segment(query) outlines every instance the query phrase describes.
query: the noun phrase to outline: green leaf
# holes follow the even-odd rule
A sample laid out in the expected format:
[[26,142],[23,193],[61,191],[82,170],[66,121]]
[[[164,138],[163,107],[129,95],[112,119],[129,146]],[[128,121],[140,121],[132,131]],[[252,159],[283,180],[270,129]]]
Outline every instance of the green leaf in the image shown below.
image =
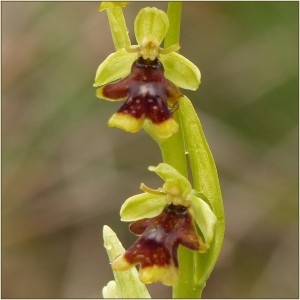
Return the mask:
[[125,49],[121,49],[111,54],[101,63],[96,72],[94,87],[97,87],[109,83],[118,79],[126,77],[130,72],[133,62],[137,59],[137,55],[134,53],[128,53]]
[[[214,238],[207,253],[201,254],[196,253],[196,266],[194,277],[197,283],[197,288],[201,294],[220,254],[223,242],[225,228],[224,219],[224,211],[219,181],[214,159],[207,142],[199,119],[195,110],[190,100],[185,96],[180,99],[180,112],[186,147],[188,152],[194,184],[194,188],[201,193],[204,194],[217,218],[217,222],[215,228]],[[179,290],[177,296],[182,296]]]
[[175,52],[170,53],[166,54],[160,56],[160,59],[165,69],[165,77],[179,87],[191,90],[195,90],[199,87],[200,83],[201,75],[199,70],[196,65],[195,65],[190,61],[183,56]]
[[151,7],[147,7],[140,10],[136,18],[134,23],[134,27],[136,39],[139,45],[140,45],[145,37],[156,38],[158,42],[158,45],[160,45],[164,38],[168,30],[169,26],[169,21],[166,13],[165,12],[154,7],[150,8]]
[[[129,270],[120,272],[116,271],[113,271],[115,279],[115,287],[113,283],[112,283],[107,286],[106,289],[104,287],[104,293],[112,295],[117,294],[117,298],[151,298],[146,287],[139,279],[138,271],[134,267]],[[116,258],[125,252],[125,250],[116,235],[114,231],[109,227],[105,225],[103,228],[103,232],[104,246],[106,248],[109,258],[111,262]]]
[[156,216],[160,214],[167,203],[165,195],[157,195],[149,193],[143,193],[131,197],[126,200],[123,204],[120,211],[121,219],[122,221],[126,221],[130,222],[146,218],[151,218]]

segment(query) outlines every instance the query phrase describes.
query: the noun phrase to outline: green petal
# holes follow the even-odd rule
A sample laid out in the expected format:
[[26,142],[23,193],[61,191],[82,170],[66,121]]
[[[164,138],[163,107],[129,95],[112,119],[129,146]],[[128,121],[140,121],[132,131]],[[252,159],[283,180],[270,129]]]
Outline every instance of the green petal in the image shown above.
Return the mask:
[[154,7],[150,8],[151,7],[147,7],[140,10],[136,18],[134,23],[134,27],[136,39],[139,45],[140,45],[145,37],[155,37],[158,41],[159,46],[164,38],[168,30],[169,26],[169,21],[166,13],[165,12]]
[[214,231],[217,220],[217,219],[215,215],[208,204],[203,200],[195,196],[191,196],[191,203],[190,201],[191,206],[189,210],[190,212],[193,216],[195,221],[202,233],[205,240],[205,245],[209,248],[210,244],[213,239],[214,235]]
[[165,163],[161,163],[156,167],[150,166],[148,169],[155,172],[158,175],[165,181],[163,188],[166,193],[172,197],[177,198],[177,201],[170,199],[176,204],[186,205],[186,201],[190,194],[192,190],[190,182],[173,167]]
[[[114,271],[116,286],[114,288],[114,284],[110,284],[106,289],[104,287],[104,293],[109,292],[113,294],[117,293],[118,298],[150,298],[150,296],[145,285],[139,280],[139,276],[137,271],[134,267],[129,270],[120,272]],[[104,246],[106,248],[109,258],[111,262],[117,257],[126,252],[121,243],[117,237],[114,231],[109,227],[105,225],[103,228],[103,232]],[[108,290],[110,287],[112,290]]]
[[179,87],[191,90],[195,90],[199,87],[200,83],[201,75],[199,70],[196,65],[195,65],[190,61],[183,56],[175,52],[165,54],[161,54],[160,59],[163,64],[165,71],[165,77]]
[[151,194],[149,193],[143,193],[131,197],[126,200],[123,204],[120,211],[121,219],[122,221],[126,221],[130,222],[146,218],[151,218],[156,216],[160,214],[167,203],[165,196]]
[[137,58],[136,53],[128,53],[125,49],[121,49],[111,54],[101,63],[96,72],[94,87],[101,86],[116,80],[122,78],[126,77],[130,72],[132,64]]

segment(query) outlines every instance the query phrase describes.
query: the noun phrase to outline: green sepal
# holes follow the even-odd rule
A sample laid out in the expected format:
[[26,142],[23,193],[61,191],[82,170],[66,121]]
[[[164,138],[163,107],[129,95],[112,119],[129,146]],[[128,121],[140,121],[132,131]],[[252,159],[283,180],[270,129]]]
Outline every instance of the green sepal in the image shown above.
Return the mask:
[[[117,294],[117,298],[151,298],[145,285],[140,281],[137,269],[133,267],[129,270],[120,272],[116,271],[113,271],[115,279],[116,284],[110,283],[104,291],[107,296],[107,292],[113,295]],[[105,225],[103,228],[103,232],[104,246],[106,248],[110,261],[111,262],[126,251],[117,237],[115,233],[110,227]]]
[[137,58],[136,53],[129,53],[124,49],[120,49],[115,52],[111,54],[101,63],[96,72],[94,87],[101,86],[114,81],[118,79],[126,77],[130,73],[131,67],[133,63]]
[[193,63],[183,56],[175,52],[173,52],[160,56],[160,59],[163,64],[165,71],[165,77],[179,87],[184,89],[195,90],[199,87],[201,79],[201,75],[199,70],[197,66],[193,64]]
[[123,204],[120,211],[121,220],[124,221],[130,222],[146,218],[152,218],[160,214],[167,203],[165,195],[157,195],[150,193],[143,193],[131,197],[126,200]]
[[140,45],[145,37],[154,37],[158,40],[158,45],[160,45],[164,38],[168,30],[169,26],[169,21],[166,13],[165,12],[154,7],[150,8],[151,7],[147,7],[140,10],[135,20],[134,24],[134,28],[136,39],[139,45]]
[[193,195],[192,195],[190,200],[190,206],[189,210],[193,217],[197,225],[201,231],[205,240],[205,244],[208,249],[214,237],[215,226],[217,221],[217,219],[214,213],[208,204],[203,200]]
[[[168,195],[174,203],[175,204],[187,205],[186,203],[192,190],[190,182],[174,168],[168,164],[164,163],[161,163],[156,167],[151,166],[147,169],[154,172],[164,180],[165,184],[163,185],[163,189]],[[172,199],[173,197],[177,199]]]

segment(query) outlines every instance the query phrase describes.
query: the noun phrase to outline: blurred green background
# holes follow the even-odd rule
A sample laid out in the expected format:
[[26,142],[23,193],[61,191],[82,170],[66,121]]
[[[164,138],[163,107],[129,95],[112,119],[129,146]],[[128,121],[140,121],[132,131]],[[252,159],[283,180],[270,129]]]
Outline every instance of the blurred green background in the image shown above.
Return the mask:
[[[114,50],[106,14],[97,12],[98,2],[2,2],[2,294],[2,298],[100,298],[103,285],[113,278],[102,240],[102,225],[107,224],[115,230],[126,248],[136,239],[119,219],[119,208],[127,197],[140,192],[139,187],[141,181],[153,187],[163,184],[154,174],[147,171],[147,167],[161,162],[160,150],[145,133],[131,134],[107,126],[107,121],[120,105],[98,99],[92,86],[97,66]],[[198,91],[185,93],[192,99],[199,115],[218,168],[226,213],[226,235],[221,256],[203,294],[203,298],[298,298],[298,232],[298,80],[298,2],[258,2],[187,2],[183,4],[181,38],[181,53],[199,66],[202,73],[202,83]],[[145,6],[155,6],[166,10],[167,3],[158,2],[130,3],[124,11],[131,39],[134,44],[133,21],[139,9]],[[149,288],[153,297],[171,297],[170,288],[153,283]]]

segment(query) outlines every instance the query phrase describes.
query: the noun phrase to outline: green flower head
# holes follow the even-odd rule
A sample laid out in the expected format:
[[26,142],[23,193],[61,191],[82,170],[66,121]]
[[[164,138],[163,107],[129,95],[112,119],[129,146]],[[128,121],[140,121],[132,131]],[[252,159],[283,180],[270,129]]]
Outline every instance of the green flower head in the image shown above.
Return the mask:
[[[141,10],[138,14],[134,23],[134,27],[137,45],[129,45],[126,39],[122,42],[121,36],[118,40],[123,47],[118,47],[117,51],[108,56],[106,60],[98,67],[95,79],[94,87],[98,87],[96,95],[100,98],[112,101],[126,100],[124,104],[112,117],[108,122],[109,126],[118,127],[130,132],[135,132],[139,131],[145,121],[150,122],[158,136],[165,138],[169,137],[178,130],[178,124],[172,119],[172,114],[178,106],[178,101],[182,95],[178,88],[196,90],[200,83],[200,71],[196,66],[183,56],[174,51],[179,50],[179,45],[174,45],[168,48],[161,48],[160,46],[169,28],[169,21],[165,12],[156,8],[147,7]],[[112,31],[118,35],[127,35],[127,32],[121,33],[117,22],[110,22]]]

